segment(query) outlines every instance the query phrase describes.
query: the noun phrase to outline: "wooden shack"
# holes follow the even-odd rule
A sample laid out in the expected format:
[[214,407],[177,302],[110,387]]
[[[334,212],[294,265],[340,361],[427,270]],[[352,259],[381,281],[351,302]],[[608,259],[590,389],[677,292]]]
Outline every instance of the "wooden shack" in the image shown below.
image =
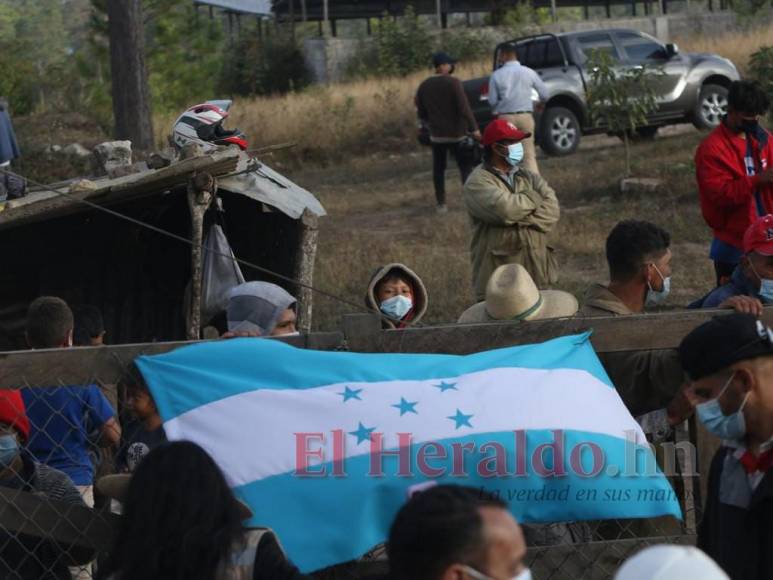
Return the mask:
[[[0,204],[0,246],[3,250],[0,271],[0,350],[25,349],[24,322],[28,304],[40,295],[57,295],[71,304],[88,304],[102,309],[108,341],[115,344],[199,338],[200,326],[197,297],[201,283],[201,242],[211,220],[212,188],[223,203],[225,231],[237,258],[311,286],[316,246],[316,219],[326,213],[313,195],[258,161],[233,148],[186,159],[158,169],[150,169],[122,177],[81,180],[34,189],[24,198]],[[246,280],[266,280],[280,284],[299,299],[299,323],[302,329],[310,329],[311,295],[308,289],[244,265],[240,266]]]

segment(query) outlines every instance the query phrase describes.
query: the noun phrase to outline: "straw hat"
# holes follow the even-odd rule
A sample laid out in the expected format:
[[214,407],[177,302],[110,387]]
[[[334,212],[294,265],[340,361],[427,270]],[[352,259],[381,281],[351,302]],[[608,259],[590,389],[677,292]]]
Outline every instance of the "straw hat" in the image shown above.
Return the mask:
[[[131,480],[131,474],[115,474],[102,477],[96,482],[96,486],[100,493],[110,498],[118,501],[124,503],[129,487]],[[247,520],[252,518],[254,514],[250,507],[245,503],[237,498],[237,504],[242,520]]]
[[575,316],[579,307],[577,300],[572,294],[557,290],[538,290],[532,278],[521,264],[508,264],[498,267],[492,274],[486,288],[486,300],[467,309],[458,320],[459,323],[487,322],[497,320],[533,320]]

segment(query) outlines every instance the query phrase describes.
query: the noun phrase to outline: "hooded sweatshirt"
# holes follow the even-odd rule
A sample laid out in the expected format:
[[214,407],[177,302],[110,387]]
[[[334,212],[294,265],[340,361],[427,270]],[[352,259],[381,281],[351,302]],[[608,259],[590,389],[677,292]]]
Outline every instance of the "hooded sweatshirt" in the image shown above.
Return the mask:
[[281,287],[267,282],[253,281],[238,285],[229,292],[229,299],[227,309],[228,331],[258,331],[264,336],[270,335],[277,323],[282,313],[296,304],[296,299]]
[[413,306],[398,324],[382,317],[382,327],[386,329],[404,328],[409,324],[417,324],[425,314],[428,306],[428,296],[425,286],[417,274],[403,264],[397,263],[392,263],[378,268],[373,275],[369,283],[365,299],[365,303],[368,308],[380,313],[380,305],[376,296],[375,289],[379,283],[389,277],[396,276],[406,281],[412,290],[413,298]]

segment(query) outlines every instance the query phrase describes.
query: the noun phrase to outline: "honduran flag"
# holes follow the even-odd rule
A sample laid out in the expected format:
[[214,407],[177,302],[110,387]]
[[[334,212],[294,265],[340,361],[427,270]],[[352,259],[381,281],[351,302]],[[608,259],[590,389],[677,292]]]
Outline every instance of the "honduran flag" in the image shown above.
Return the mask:
[[149,385],[170,439],[196,441],[214,457],[237,495],[251,506],[255,518],[248,524],[274,528],[292,560],[305,572],[356,558],[385,540],[394,516],[411,492],[436,483],[468,485],[506,500],[520,522],[556,522],[612,518],[681,517],[678,500],[656,463],[641,430],[625,407],[593,350],[586,333],[532,345],[499,349],[466,356],[427,354],[367,354],[302,350],[277,341],[251,338],[217,341],[184,347],[166,354],[138,358],[138,365]]

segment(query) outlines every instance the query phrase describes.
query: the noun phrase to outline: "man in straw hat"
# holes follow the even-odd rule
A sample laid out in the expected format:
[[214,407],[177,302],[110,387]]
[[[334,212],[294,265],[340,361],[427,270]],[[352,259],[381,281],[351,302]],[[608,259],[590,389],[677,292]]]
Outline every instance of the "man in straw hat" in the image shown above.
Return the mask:
[[519,321],[524,320],[537,320],[551,318],[570,317],[575,315],[578,309],[578,302],[572,294],[558,290],[539,290],[526,269],[521,264],[509,264],[498,267],[493,273],[486,287],[485,300],[474,305],[466,310],[459,319],[458,323],[470,323],[503,320]]

